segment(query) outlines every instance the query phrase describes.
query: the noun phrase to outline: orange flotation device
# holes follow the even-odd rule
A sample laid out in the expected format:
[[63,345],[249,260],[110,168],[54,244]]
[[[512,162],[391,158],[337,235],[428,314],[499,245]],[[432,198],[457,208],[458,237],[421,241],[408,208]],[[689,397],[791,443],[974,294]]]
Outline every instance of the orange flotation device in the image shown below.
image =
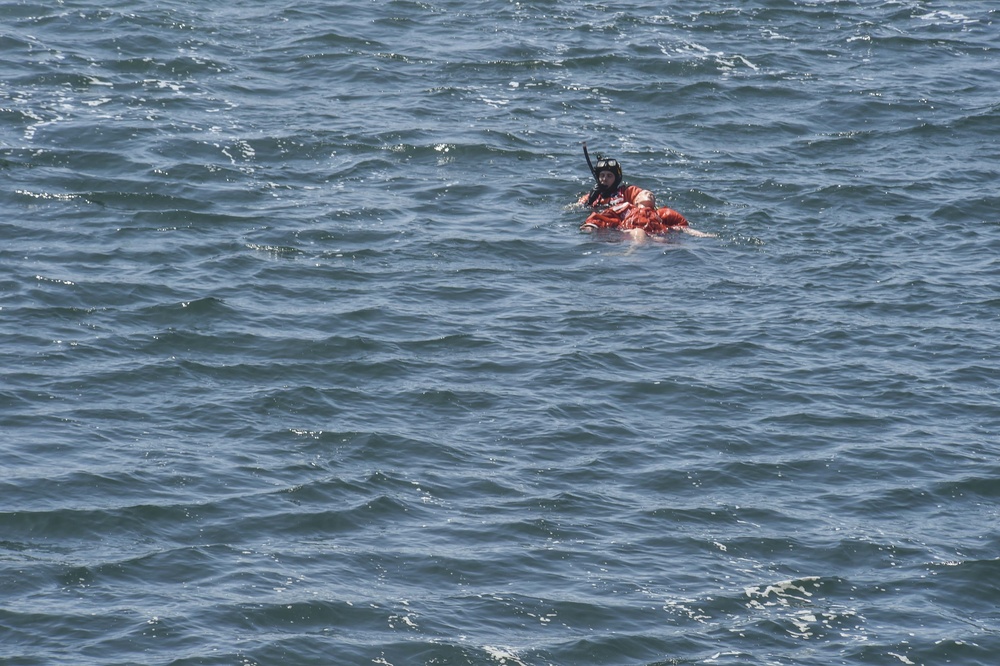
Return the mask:
[[584,222],[584,226],[591,225],[600,229],[616,229],[620,230],[641,229],[648,234],[660,234],[668,232],[673,228],[685,227],[689,225],[688,220],[679,212],[667,207],[655,209],[629,205],[624,211],[616,211],[613,207],[601,212],[592,212]]

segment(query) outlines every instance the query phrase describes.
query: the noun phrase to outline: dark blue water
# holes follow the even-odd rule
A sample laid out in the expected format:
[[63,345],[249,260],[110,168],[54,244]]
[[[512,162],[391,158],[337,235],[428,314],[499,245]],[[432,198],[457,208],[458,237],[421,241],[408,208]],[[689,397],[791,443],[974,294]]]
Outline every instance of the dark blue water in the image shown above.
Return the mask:
[[[0,3],[0,355],[0,664],[306,664],[637,665],[994,664],[1000,648],[1000,196],[1000,11],[987,1],[765,0],[733,3],[449,2],[116,2]],[[580,146],[621,160],[628,181],[650,189],[712,238],[677,234],[643,243],[577,231],[584,214],[568,204],[592,185]]]

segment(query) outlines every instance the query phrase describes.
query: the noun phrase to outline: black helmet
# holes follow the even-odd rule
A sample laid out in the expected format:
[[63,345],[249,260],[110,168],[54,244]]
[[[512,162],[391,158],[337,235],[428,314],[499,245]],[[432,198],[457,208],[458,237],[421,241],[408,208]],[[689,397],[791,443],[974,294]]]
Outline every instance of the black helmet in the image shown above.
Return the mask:
[[607,191],[614,191],[621,185],[623,178],[622,168],[619,162],[615,159],[600,157],[594,169],[594,174],[595,178],[599,176],[600,172],[605,171],[610,171],[615,174],[615,179],[614,183]]

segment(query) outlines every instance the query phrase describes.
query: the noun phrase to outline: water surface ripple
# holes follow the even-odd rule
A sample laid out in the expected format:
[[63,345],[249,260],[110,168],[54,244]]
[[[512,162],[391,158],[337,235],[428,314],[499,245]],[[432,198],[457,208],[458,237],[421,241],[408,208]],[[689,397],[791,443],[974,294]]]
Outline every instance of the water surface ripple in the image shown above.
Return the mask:
[[[747,3],[397,0],[226,3],[65,1],[0,3],[0,314],[4,379],[0,385],[0,662],[7,664],[496,664],[721,664],[993,664],[1000,649],[1000,367],[995,346],[1000,314],[998,9],[984,0],[759,0]],[[716,238],[679,235],[640,245],[577,231],[582,213],[566,205],[590,186],[581,142],[622,160],[626,174]]]

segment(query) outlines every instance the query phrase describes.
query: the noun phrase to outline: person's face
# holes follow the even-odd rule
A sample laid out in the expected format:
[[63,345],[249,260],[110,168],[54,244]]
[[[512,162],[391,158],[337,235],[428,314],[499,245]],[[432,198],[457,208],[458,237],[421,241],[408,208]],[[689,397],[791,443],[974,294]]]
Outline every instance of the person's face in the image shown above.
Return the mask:
[[611,186],[614,184],[616,177],[614,172],[608,170],[604,170],[599,172],[598,176],[598,180],[601,186],[606,188]]

